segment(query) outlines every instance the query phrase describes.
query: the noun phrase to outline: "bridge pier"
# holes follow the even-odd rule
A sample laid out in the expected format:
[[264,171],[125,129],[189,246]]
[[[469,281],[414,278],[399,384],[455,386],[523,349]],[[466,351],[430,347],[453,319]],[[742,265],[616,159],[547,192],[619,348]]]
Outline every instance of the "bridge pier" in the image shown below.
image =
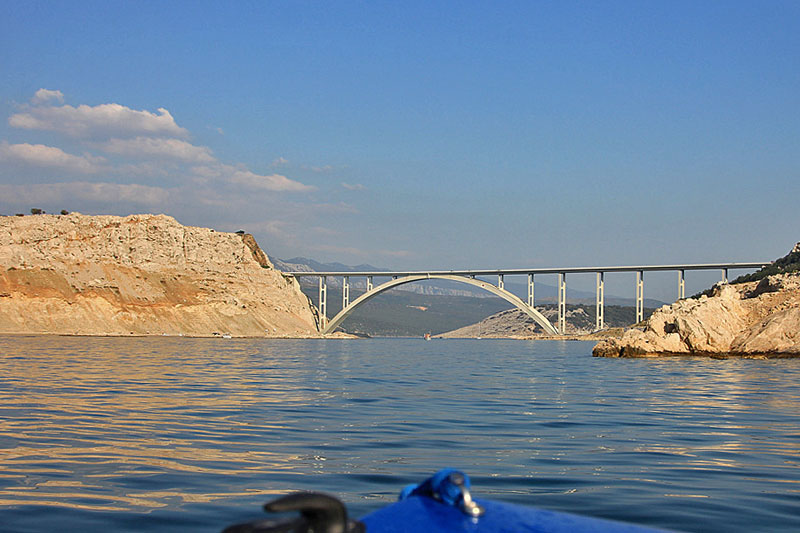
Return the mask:
[[349,276],[343,276],[342,295],[342,308],[344,309],[348,307],[349,303],[349,290],[350,292]]
[[498,288],[502,290],[504,290],[504,276],[503,274],[499,274],[498,277]]
[[680,269],[678,273],[678,299],[685,299],[685,269]]
[[722,271],[722,278],[721,280],[723,284],[727,284],[728,282],[728,270],[727,268],[723,268]]
[[639,269],[636,273],[636,319],[635,323],[637,324],[643,320],[644,298],[643,297],[644,284],[643,279],[643,271]]
[[529,307],[534,308],[534,292],[535,288],[534,283],[534,274],[529,272],[528,277],[528,300],[527,302]]
[[597,272],[596,299],[596,331],[601,331],[604,327],[604,272]]
[[319,304],[320,322],[321,329],[324,329],[327,325],[327,276],[319,276],[319,296],[318,300]]
[[558,330],[559,334],[564,335],[566,327],[566,273],[560,272],[558,275]]
[[373,288],[373,276],[367,276],[366,279],[366,291],[368,292],[372,290]]

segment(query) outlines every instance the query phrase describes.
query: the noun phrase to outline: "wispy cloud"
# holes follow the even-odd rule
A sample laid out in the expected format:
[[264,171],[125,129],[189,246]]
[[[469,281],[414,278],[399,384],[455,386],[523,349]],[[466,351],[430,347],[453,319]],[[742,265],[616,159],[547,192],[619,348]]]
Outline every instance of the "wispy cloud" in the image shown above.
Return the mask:
[[341,185],[344,188],[348,190],[355,191],[361,191],[366,190],[366,188],[363,184],[357,183],[358,184],[353,184],[342,182]]
[[243,167],[239,167],[217,163],[218,164],[193,167],[192,170],[195,174],[204,178],[218,180],[252,189],[285,192],[308,192],[317,188],[290,179],[280,174],[262,175],[251,171]]
[[[131,137],[143,135],[150,136],[163,136],[183,138],[188,137],[188,131],[177,124],[171,114],[165,108],[159,108],[158,113],[136,110],[114,103],[93,106],[83,105],[76,107],[68,105],[57,106],[45,105],[26,106],[22,112],[14,114],[9,118],[9,124],[14,127],[23,129],[51,131],[78,138]],[[49,97],[43,100],[39,98],[38,103],[44,103],[53,99]]]
[[192,163],[204,163],[216,161],[209,148],[195,145],[180,139],[172,138],[140,137],[125,139],[115,138],[96,144],[99,149],[107,153],[139,158],[147,158],[151,157],[172,159]]
[[64,99],[63,93],[58,90],[50,90],[42,88],[37,90],[34,96],[31,101],[34,105],[38,105],[46,103],[51,101],[55,101],[59,103],[63,103]]
[[315,187],[303,184],[297,181],[292,180],[280,174],[262,175],[253,172],[249,170],[235,170],[229,177],[230,182],[233,183],[256,189],[263,189],[273,191],[296,192],[303,192],[312,191],[316,189]]
[[[157,176],[180,183],[188,180],[202,184],[217,181],[219,185],[254,191],[289,192],[310,192],[317,189],[278,173],[258,173],[241,164],[227,164],[215,157],[210,148],[190,143],[188,130],[178,125],[169,111],[160,107],[156,113],[145,110],[138,110],[116,103],[77,106],[63,105],[64,95],[58,90],[39,89],[31,100],[32,104],[24,105],[8,119],[10,125],[18,129],[56,132],[85,147],[87,151],[82,155],[72,155],[55,146],[3,143],[0,147],[0,158],[18,165],[55,168],[80,176],[105,171],[111,176],[121,177],[127,174],[132,180]],[[280,157],[273,164],[286,165],[289,161]],[[101,152],[105,157],[90,152]]]
[[151,207],[158,207],[166,204],[170,193],[167,189],[136,184],[126,184],[87,182],[75,182],[38,184],[26,185],[12,185],[0,184],[0,194],[5,201],[26,204],[33,204],[70,205],[79,201],[98,203],[121,202]]
[[279,157],[272,161],[271,166],[274,167],[281,167],[286,166],[289,164],[289,160],[288,160],[283,157]]
[[16,144],[10,144],[3,140],[0,144],[0,161],[19,164],[48,168],[81,174],[94,174],[104,169],[105,158],[88,154],[78,156],[67,153],[59,148],[40,144],[30,144],[26,143]]

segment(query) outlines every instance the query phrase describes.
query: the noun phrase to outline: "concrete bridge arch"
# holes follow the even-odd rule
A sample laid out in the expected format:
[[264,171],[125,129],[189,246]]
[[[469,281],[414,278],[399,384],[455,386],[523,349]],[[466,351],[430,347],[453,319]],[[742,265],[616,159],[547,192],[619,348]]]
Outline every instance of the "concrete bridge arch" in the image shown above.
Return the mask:
[[324,335],[333,332],[347,317],[356,307],[381,293],[398,286],[419,281],[434,279],[449,280],[468,284],[486,290],[507,301],[527,314],[549,334],[558,335],[557,331],[544,315],[512,293],[504,289],[487,282],[471,277],[467,277],[459,275],[439,274],[424,274],[403,276],[390,280],[367,291],[345,307],[325,324],[321,331]]

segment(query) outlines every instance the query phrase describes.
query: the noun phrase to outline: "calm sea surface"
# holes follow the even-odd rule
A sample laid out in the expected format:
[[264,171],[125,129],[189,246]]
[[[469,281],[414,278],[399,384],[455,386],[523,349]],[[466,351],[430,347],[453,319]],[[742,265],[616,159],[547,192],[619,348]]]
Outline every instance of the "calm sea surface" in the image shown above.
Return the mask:
[[476,496],[689,531],[800,531],[800,360],[725,360],[693,359],[623,360],[591,358],[591,343],[545,341],[376,339],[372,340],[239,340],[235,339],[0,337],[0,531],[218,531],[228,524],[261,516],[260,505],[271,497],[297,489],[337,493],[357,516],[393,501],[401,488],[449,465],[470,474]]

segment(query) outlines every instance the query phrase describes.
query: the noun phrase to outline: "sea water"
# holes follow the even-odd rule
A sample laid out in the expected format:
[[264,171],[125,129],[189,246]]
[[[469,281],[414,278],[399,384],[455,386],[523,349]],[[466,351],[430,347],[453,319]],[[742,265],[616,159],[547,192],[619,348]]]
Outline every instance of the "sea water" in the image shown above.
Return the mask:
[[800,360],[715,360],[703,358],[592,359],[592,343],[561,341],[379,339],[362,340],[313,340],[33,337],[0,337],[0,530],[5,531],[218,531],[232,523],[261,517],[260,504],[294,490],[318,490],[338,495],[356,517],[394,501],[403,485],[420,481],[442,467],[458,467],[471,477],[475,496],[687,531],[796,531],[800,529]]

